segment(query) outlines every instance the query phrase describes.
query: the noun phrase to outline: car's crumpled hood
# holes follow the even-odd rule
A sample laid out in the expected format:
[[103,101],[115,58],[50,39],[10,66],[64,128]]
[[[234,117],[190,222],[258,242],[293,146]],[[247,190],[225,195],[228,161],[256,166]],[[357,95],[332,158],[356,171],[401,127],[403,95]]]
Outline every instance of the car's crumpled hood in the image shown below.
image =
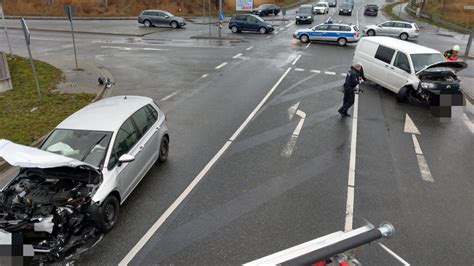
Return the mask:
[[418,72],[417,73],[417,74],[421,73],[426,70],[436,68],[449,68],[453,70],[454,72],[458,72],[468,67],[467,63],[459,61],[452,62],[442,61],[444,62],[439,62],[425,67]]
[[75,159],[60,155],[45,151],[35,148],[14,143],[4,139],[0,139],[0,156],[11,165],[26,168],[48,168],[67,167],[76,168],[81,166],[85,166],[85,168],[91,168],[97,170],[97,167],[91,165]]

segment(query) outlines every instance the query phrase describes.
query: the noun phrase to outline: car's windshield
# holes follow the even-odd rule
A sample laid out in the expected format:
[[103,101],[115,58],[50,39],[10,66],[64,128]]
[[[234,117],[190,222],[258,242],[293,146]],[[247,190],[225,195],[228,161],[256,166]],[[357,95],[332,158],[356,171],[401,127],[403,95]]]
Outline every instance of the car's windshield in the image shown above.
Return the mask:
[[56,129],[48,138],[40,148],[40,149],[72,158],[79,160],[99,168],[103,166],[105,155],[113,132],[77,130],[61,129]]
[[327,5],[320,3],[318,3],[317,6],[320,7],[324,7]]
[[440,62],[445,61],[444,56],[440,53],[432,53],[430,54],[412,54],[411,57],[414,66],[415,72],[418,72],[427,66]]
[[163,11],[164,14],[170,17],[173,17],[174,15],[166,11]]
[[311,7],[301,7],[298,12],[300,14],[311,14],[312,12]]
[[262,17],[256,16],[252,16],[254,17],[258,20],[262,22],[264,22],[264,19],[260,18]]
[[269,5],[267,4],[263,4],[261,5],[256,9],[264,9],[269,7]]

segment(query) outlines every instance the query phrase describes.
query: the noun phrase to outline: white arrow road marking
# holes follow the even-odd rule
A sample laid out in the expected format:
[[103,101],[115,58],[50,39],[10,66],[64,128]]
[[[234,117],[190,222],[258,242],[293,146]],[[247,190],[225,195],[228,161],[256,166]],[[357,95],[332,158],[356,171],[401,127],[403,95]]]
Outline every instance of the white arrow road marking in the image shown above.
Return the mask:
[[290,121],[294,118],[293,117],[298,109],[300,102],[297,102],[297,103],[291,106],[288,110],[289,121]]
[[421,135],[418,129],[411,118],[407,113],[405,117],[404,131],[405,133],[409,133],[414,134]]
[[424,156],[420,145],[416,136],[417,135],[421,135],[420,131],[418,129],[408,114],[406,114],[405,119],[404,133],[409,133],[411,134],[414,147],[421,176],[424,181],[433,182],[434,182],[434,180],[431,173],[428,165]]
[[296,115],[300,116],[301,118],[291,136],[285,147],[281,153],[281,156],[289,158],[292,154],[294,149],[303,125],[307,114],[300,110],[296,110]]

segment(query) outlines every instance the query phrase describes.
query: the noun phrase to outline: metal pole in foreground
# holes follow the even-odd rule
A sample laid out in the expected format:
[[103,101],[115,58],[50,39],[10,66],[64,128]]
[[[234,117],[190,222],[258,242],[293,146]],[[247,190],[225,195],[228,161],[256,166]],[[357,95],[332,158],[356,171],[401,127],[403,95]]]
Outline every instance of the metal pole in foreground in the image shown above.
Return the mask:
[[7,26],[5,21],[3,9],[3,1],[0,1],[0,9],[2,18],[3,26],[4,24],[4,29],[8,45],[9,49],[9,54],[12,55],[12,51],[11,46],[9,39]]
[[404,2],[400,1],[399,8],[399,13],[398,17],[401,18],[402,7],[403,3]]
[[209,31],[209,36],[211,36],[211,4],[210,0],[208,0],[208,13],[209,11],[208,15]]
[[219,0],[219,21],[218,32],[218,36],[221,37],[221,31],[222,21],[223,15],[222,4],[222,0]]
[[33,74],[35,81],[38,95],[40,102],[41,100],[41,95],[39,83],[35,68],[33,60],[31,53],[30,46],[30,33],[25,20],[23,19],[25,18],[21,18],[22,27],[24,32],[28,52],[31,65]]
[[465,52],[465,55],[466,57],[470,55],[469,54],[473,38],[474,38],[474,25],[471,30],[471,33],[469,37]]
[[72,20],[73,14],[73,9],[71,5],[67,5],[66,7],[65,5],[65,10],[67,15],[70,22],[72,35],[73,43],[74,54],[75,60],[75,69],[78,70],[78,65],[76,49],[75,38],[73,24],[73,18]]

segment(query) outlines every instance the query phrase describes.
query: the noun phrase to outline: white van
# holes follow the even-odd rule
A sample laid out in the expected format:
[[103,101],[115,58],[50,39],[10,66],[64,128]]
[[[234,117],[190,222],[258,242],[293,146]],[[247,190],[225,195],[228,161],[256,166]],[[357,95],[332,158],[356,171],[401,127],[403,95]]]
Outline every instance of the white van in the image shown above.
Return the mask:
[[451,92],[454,93],[459,93],[460,89],[460,82],[455,73],[467,67],[467,64],[463,62],[447,62],[442,53],[438,51],[424,46],[388,37],[365,37],[360,39],[356,48],[353,60],[354,63],[360,63],[363,67],[365,77],[370,80],[398,94],[396,99],[402,102],[409,97],[420,102],[430,103],[432,96]]

